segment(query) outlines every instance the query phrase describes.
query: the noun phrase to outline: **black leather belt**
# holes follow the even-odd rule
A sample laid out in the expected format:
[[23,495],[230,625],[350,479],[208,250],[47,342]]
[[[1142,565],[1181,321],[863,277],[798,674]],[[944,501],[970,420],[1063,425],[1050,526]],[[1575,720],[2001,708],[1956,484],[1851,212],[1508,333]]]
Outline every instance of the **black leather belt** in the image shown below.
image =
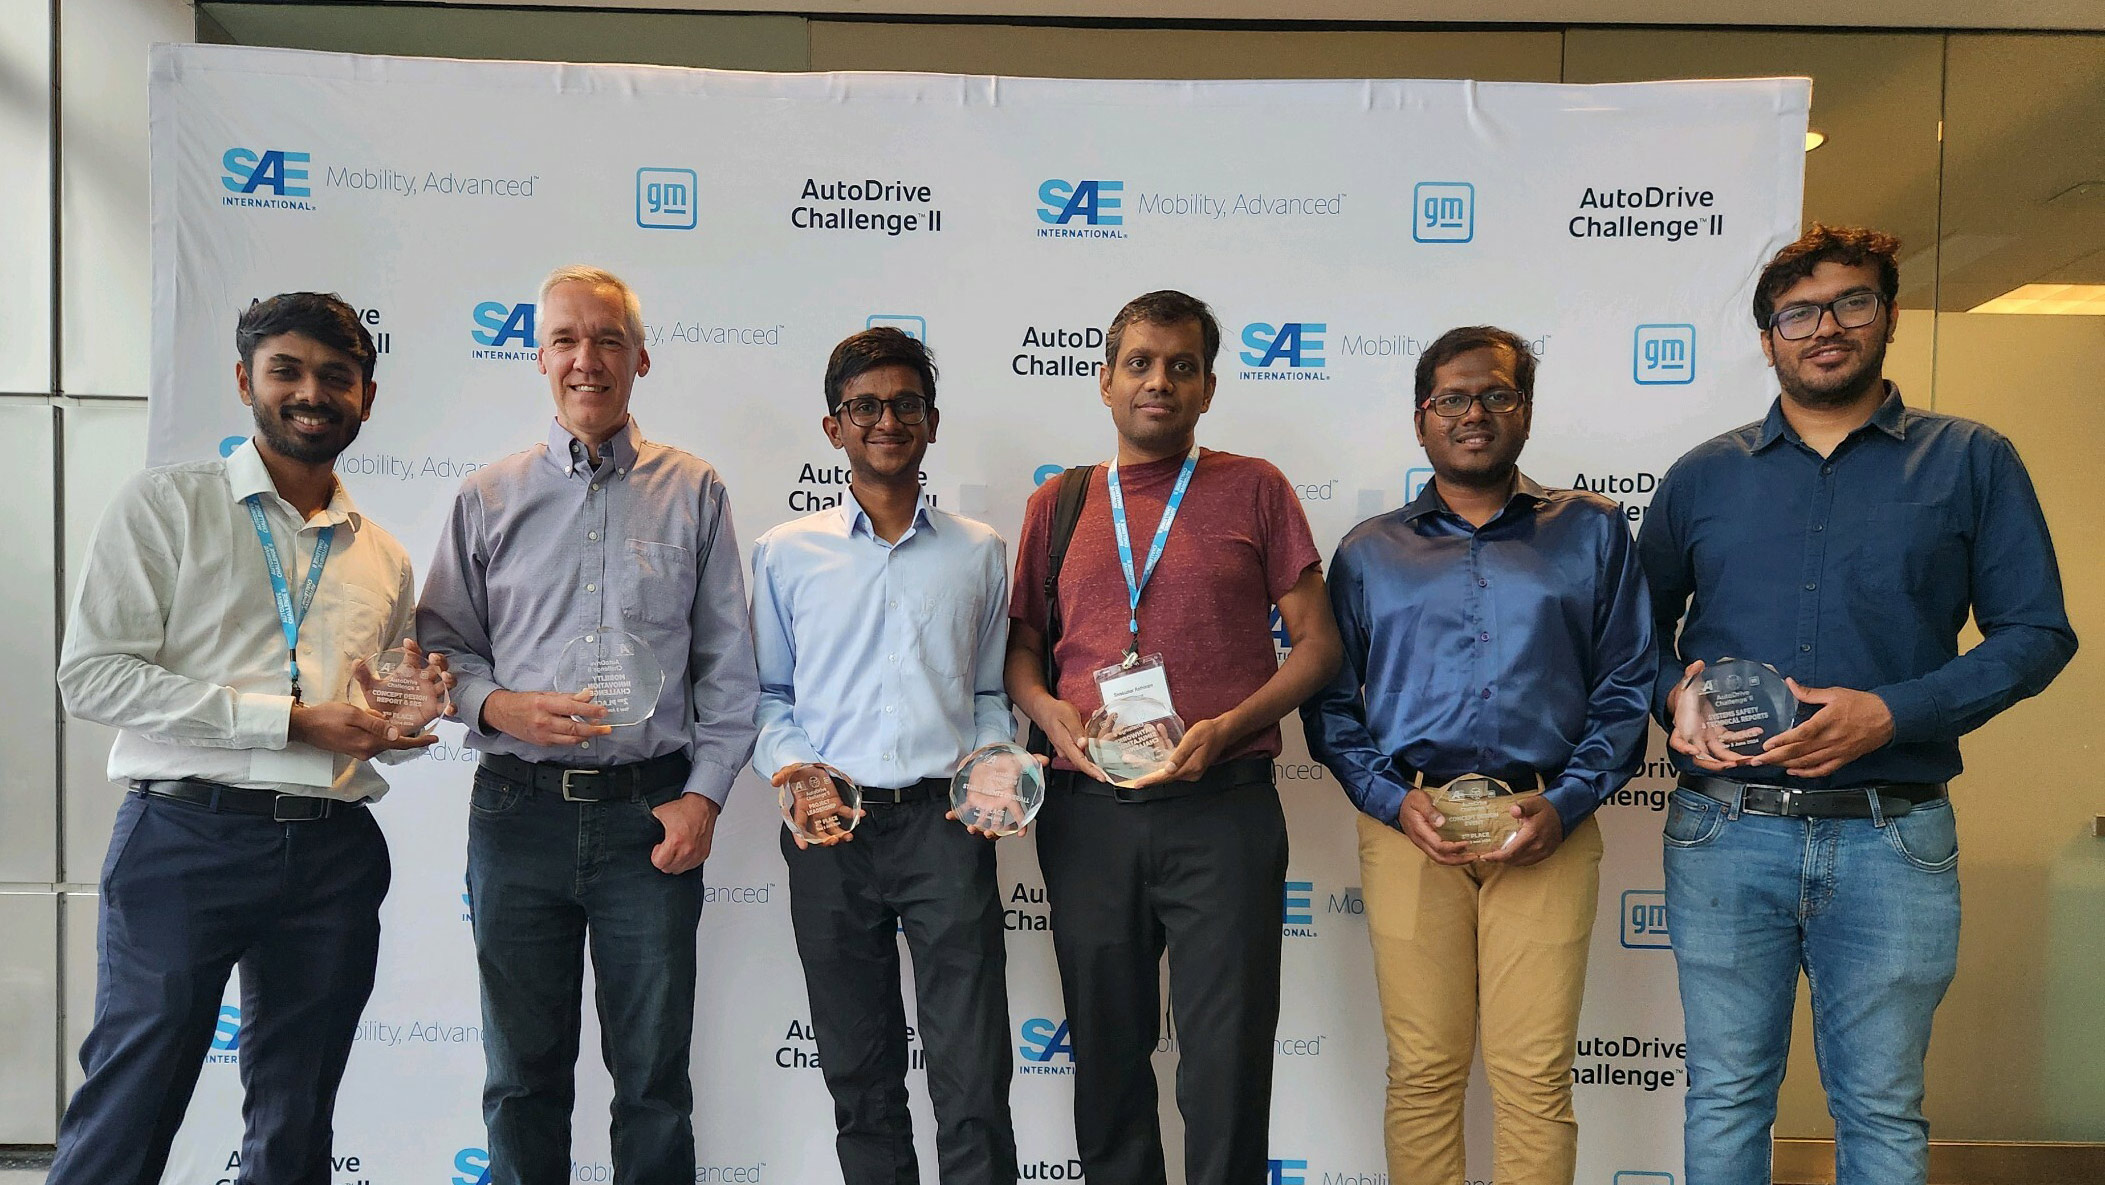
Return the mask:
[[1872,818],[1872,798],[1876,798],[1880,817],[1901,817],[1922,806],[1947,799],[1947,786],[1943,783],[1888,783],[1837,789],[1806,790],[1733,781],[1729,779],[1686,773],[1679,775],[1677,786],[1726,804],[1737,802],[1743,812],[1772,816],[1808,818]]
[[1502,782],[1515,794],[1523,794],[1546,788],[1561,774],[1562,770],[1539,770],[1533,767],[1513,765],[1460,770],[1442,775],[1400,763],[1394,763],[1393,770],[1395,777],[1405,784],[1430,790],[1440,787],[1466,774],[1475,774]]
[[896,789],[869,787],[860,787],[861,803],[865,807],[875,805],[898,805],[918,802],[939,797],[948,798],[952,781],[947,778],[926,778],[906,787]]
[[1271,784],[1273,776],[1272,758],[1259,756],[1236,759],[1213,765],[1194,781],[1171,781],[1136,789],[1117,786],[1096,780],[1076,771],[1052,770],[1048,772],[1048,789],[1056,793],[1078,793],[1114,798],[1123,802],[1144,802],[1218,792],[1253,784]]
[[282,794],[267,790],[239,787],[198,780],[153,780],[132,782],[134,792],[202,806],[212,811],[266,816],[277,822],[317,821],[354,808],[363,809],[364,803],[302,795]]
[[641,761],[598,768],[576,767],[553,763],[537,763],[501,753],[484,753],[480,765],[499,778],[538,792],[555,793],[570,802],[601,802],[639,799],[655,806],[671,800],[682,792],[692,765],[685,752],[677,751]]

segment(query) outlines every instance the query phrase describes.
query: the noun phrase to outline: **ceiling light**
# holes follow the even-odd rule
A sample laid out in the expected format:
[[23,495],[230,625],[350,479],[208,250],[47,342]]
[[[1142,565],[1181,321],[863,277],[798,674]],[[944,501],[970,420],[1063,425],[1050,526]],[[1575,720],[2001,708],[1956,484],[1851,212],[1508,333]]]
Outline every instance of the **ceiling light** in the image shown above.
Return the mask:
[[1975,307],[1968,311],[1975,313],[2048,314],[2105,316],[2105,284],[2072,284],[2028,283]]
[[1805,151],[1810,152],[1821,146],[1826,140],[1826,133],[1809,129],[1805,136]]

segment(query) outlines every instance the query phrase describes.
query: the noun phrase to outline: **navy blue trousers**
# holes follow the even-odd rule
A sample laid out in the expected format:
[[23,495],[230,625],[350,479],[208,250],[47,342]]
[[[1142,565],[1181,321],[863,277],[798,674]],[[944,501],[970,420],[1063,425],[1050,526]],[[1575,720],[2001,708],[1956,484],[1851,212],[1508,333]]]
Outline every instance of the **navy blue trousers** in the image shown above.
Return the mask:
[[237,1044],[245,1126],[238,1180],[243,1185],[329,1185],[333,1106],[361,1013],[373,987],[380,927],[378,912],[392,876],[384,838],[368,809],[344,809],[323,820],[289,823],[133,793],[120,807],[100,883],[96,1017],[79,1054],[86,1078],[65,1112],[48,1185],[152,1185],[159,1180],[213,1038],[228,975],[240,966],[241,1002]]

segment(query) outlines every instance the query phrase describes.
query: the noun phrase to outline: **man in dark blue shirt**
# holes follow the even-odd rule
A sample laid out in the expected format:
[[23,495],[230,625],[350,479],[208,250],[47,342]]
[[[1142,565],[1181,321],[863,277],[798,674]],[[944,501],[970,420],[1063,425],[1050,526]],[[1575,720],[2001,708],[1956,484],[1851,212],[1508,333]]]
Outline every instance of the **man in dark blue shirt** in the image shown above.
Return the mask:
[[[1881,369],[1895,323],[1897,239],[1874,230],[1816,226],[1770,261],[1757,283],[1752,311],[1782,393],[1765,418],[1701,444],[1670,469],[1647,515],[1639,545],[1654,604],[1661,659],[1653,700],[1682,774],[1665,822],[1667,908],[1687,1028],[1687,1185],[1753,1185],[1770,1181],[1770,1137],[1801,965],[1810,983],[1821,1074],[1836,1125],[1837,1185],[1910,1185],[1928,1177],[1922,1074],[1933,1014],[1955,972],[1959,915],[1956,836],[1945,783],[1962,769],[1957,738],[2050,682],[2075,652],[2049,532],[2028,475],[2008,440],[1978,423],[1908,408]],[[1789,677],[1800,721],[1748,756],[1726,747],[1694,688],[1703,665],[1729,656],[1771,664]],[[1984,639],[1962,656],[1957,639],[1970,611]]]
[[[1340,673],[1301,709],[1309,744],[1357,804],[1364,894],[1389,1051],[1385,1141],[1391,1181],[1459,1182],[1464,1178],[1463,1099],[1479,1027],[1488,1079],[1498,1107],[1494,1177],[1503,1185],[1570,1185],[1575,1168],[1577,1129],[1571,1102],[1571,1069],[1603,848],[1593,810],[1628,781],[1641,762],[1654,664],[1647,595],[1626,522],[1615,502],[1586,492],[1544,489],[1516,469],[1531,423],[1535,360],[1519,336],[1490,326],[1451,330],[1426,349],[1416,368],[1416,428],[1435,477],[1409,506],[1358,525],[1340,545],[1332,567],[1331,597],[1345,649]],[[1431,792],[1470,773],[1489,775],[1515,793],[1491,801],[1513,835],[1480,854],[1439,832],[1446,819]]]

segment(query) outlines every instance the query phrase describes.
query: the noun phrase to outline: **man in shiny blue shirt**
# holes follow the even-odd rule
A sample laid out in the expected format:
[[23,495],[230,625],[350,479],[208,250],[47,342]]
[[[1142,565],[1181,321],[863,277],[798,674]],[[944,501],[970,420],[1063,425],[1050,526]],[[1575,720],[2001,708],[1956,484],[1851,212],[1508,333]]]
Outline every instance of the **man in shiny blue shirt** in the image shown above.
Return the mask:
[[[1385,1138],[1390,1180],[1458,1182],[1464,1177],[1463,1100],[1478,1031],[1497,1112],[1494,1177],[1503,1185],[1570,1185],[1577,1155],[1570,1075],[1603,849],[1593,811],[1630,780],[1642,758],[1654,664],[1647,596],[1625,519],[1615,502],[1587,492],[1544,489],[1516,468],[1531,425],[1536,361],[1519,335],[1483,325],[1452,330],[1430,345],[1417,363],[1415,426],[1435,476],[1409,506],[1358,525],[1341,543],[1332,566],[1331,595],[1346,653],[1338,676],[1301,709],[1311,752],[1334,772],[1362,813],[1358,822],[1365,899],[1389,1050]],[[1515,792],[1506,807],[1519,829],[1503,846],[1478,855],[1437,831],[1443,820],[1429,792],[1469,772],[1492,776]]]
[[[1756,285],[1753,316],[1782,393],[1764,418],[1698,445],[1667,473],[1639,535],[1661,645],[1654,704],[1682,773],[1665,821],[1667,910],[1687,1028],[1686,1177],[1688,1185],[1767,1185],[1771,1135],[1801,966],[1810,982],[1820,1071],[1836,1126],[1837,1185],[1918,1185],[1928,1177],[1922,1072],[1934,1013],[1956,969],[1959,910],[1956,834],[1945,782],[1962,770],[1957,738],[2050,682],[2075,652],[2048,528],[2029,478],[2008,440],[1978,423],[1908,408],[1881,369],[1894,330],[1898,240],[1872,229],[1814,227],[1768,263]],[[1779,668],[1800,702],[1797,723],[1750,757],[1728,750],[1693,689],[1704,664],[1731,656]],[[1970,612],[1984,638],[1962,656],[1957,641]]]

